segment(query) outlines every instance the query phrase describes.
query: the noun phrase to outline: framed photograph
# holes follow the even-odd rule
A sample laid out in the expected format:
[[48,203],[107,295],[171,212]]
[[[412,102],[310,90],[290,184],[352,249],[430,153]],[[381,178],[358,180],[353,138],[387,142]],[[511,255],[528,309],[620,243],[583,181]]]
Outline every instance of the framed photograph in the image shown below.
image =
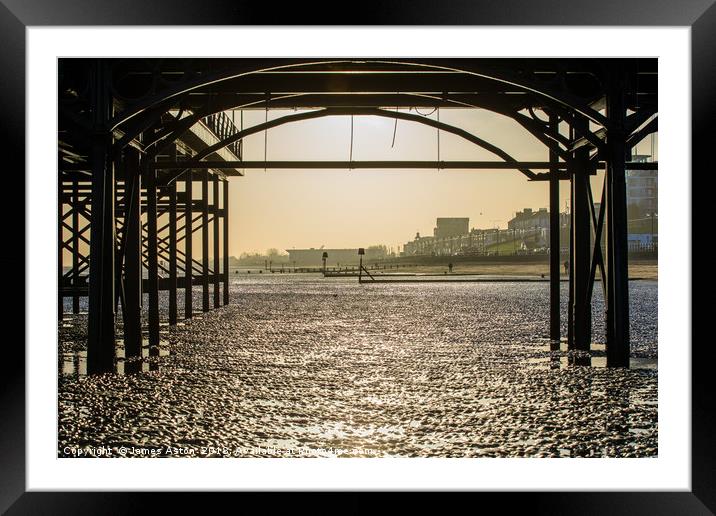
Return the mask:
[[713,109],[715,8],[707,1],[655,8],[638,0],[614,7],[554,1],[442,7],[386,3],[338,23],[291,9],[277,12],[252,4],[92,3],[6,1],[0,10],[5,76],[2,86],[7,168],[8,192],[25,192],[24,226],[8,212],[9,242],[26,242],[9,269],[25,271],[25,350],[8,346],[12,365],[4,379],[1,509],[9,514],[135,510],[139,491],[473,491],[518,501],[542,513],[711,514],[715,509],[709,346],[693,345],[691,272],[702,271],[692,245],[692,170],[706,170]]

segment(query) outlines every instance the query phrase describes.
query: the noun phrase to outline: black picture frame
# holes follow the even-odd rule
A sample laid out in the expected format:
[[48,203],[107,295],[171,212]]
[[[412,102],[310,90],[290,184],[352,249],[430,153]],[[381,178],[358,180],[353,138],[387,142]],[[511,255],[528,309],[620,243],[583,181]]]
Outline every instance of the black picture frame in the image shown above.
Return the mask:
[[[317,25],[518,25],[691,26],[692,116],[692,168],[708,175],[712,166],[711,149],[716,136],[713,126],[716,119],[716,9],[713,0],[687,0],[657,3],[646,0],[597,1],[589,0],[525,0],[429,2],[425,0],[361,2],[350,16],[329,18],[318,13],[338,13],[333,9],[322,10],[321,4],[297,2],[280,10],[272,3],[220,0],[204,0],[200,2],[177,2],[170,0],[0,0],[1,69],[0,90],[2,121],[0,129],[6,151],[3,157],[5,191],[24,192],[25,159],[25,31],[27,26],[68,25]],[[590,514],[711,514],[716,512],[716,477],[713,378],[711,341],[699,331],[703,323],[695,310],[692,343],[692,488],[691,492],[487,493],[481,495],[509,508],[525,504],[531,512]],[[8,514],[130,513],[149,506],[149,493],[94,493],[25,492],[25,352],[15,338],[6,340],[3,352],[7,364],[0,378],[2,393],[0,428],[0,509]],[[25,227],[16,214],[25,212],[19,207],[4,218],[6,241],[25,242]],[[161,497],[164,512],[174,504],[187,509],[199,500],[178,493]],[[4,269],[27,273],[23,251],[2,259]],[[339,512],[362,512],[371,508],[359,495],[352,495]],[[692,271],[705,271],[709,253],[692,253]],[[694,294],[692,308],[711,309],[712,303],[699,304]],[[415,496],[406,505],[422,506],[422,496]],[[9,319],[16,328],[19,314],[9,313]],[[707,282],[699,282],[701,290],[708,288]],[[695,176],[683,171],[685,180]],[[14,293],[24,292],[18,284]],[[268,500],[268,494],[256,495]],[[694,193],[706,190],[700,186]]]

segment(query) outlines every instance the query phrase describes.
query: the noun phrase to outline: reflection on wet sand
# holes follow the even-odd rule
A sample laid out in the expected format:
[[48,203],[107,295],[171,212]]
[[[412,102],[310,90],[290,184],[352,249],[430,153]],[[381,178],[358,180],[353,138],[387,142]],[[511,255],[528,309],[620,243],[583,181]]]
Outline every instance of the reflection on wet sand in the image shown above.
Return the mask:
[[[118,360],[118,373],[88,377],[83,374],[83,351],[63,341],[59,385],[59,456],[67,456],[67,446],[152,447],[169,446],[197,456],[361,456],[361,449],[378,456],[507,457],[640,457],[657,455],[656,282],[632,282],[631,289],[633,352],[632,369],[606,369],[603,345],[594,345],[590,354],[576,354],[547,340],[548,286],[539,283],[383,285],[360,286],[350,279],[325,280],[312,276],[252,277],[233,282],[233,304],[175,328],[168,328],[161,356],[143,356],[141,360]],[[595,315],[604,308],[595,292]]]
[[[120,341],[118,341],[115,358],[115,374],[131,374],[140,372],[157,371],[159,368],[159,357],[164,357],[169,356],[171,343],[170,341],[161,341],[159,347],[149,346],[146,338],[141,353],[141,357],[126,358]],[[71,376],[87,376],[87,351],[62,352],[60,371],[62,375]]]

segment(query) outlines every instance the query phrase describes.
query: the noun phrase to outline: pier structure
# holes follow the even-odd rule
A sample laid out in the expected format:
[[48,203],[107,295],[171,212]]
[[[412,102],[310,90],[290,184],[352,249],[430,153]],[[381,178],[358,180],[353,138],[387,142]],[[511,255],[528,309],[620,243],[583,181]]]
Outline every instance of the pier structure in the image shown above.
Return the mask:
[[[551,223],[550,286],[549,334],[555,343],[561,339],[559,281],[559,190],[562,182],[571,191],[568,329],[568,348],[589,351],[592,339],[591,302],[597,270],[601,274],[605,305],[607,365],[629,367],[628,259],[625,170],[656,169],[659,164],[628,162],[635,144],[658,129],[657,59],[614,59],[392,59],[346,59],[59,59],[59,290],[61,298],[72,297],[74,311],[79,296],[88,295],[88,372],[111,371],[115,349],[117,308],[121,309],[126,350],[136,349],[137,335],[141,333],[142,294],[148,294],[148,329],[150,344],[158,343],[158,291],[170,291],[169,323],[177,321],[176,292],[202,285],[202,310],[211,308],[210,289],[213,285],[213,306],[222,304],[219,289],[223,279],[223,304],[228,303],[228,177],[242,176],[245,169],[447,169],[519,171],[529,181],[548,181]],[[353,161],[299,161],[242,160],[241,145],[244,138],[269,131],[284,124],[333,116],[377,116],[403,123],[419,123],[456,136],[492,153],[496,161],[443,161],[437,153],[435,161]],[[489,128],[481,136],[407,109],[486,109],[510,118],[545,146],[545,161],[522,162],[489,141]],[[228,115],[254,109],[266,111],[265,122],[245,128]],[[599,168],[605,171],[600,211],[596,212],[590,179]],[[193,257],[191,233],[202,231],[200,263]],[[291,109],[293,113],[269,120],[268,110]],[[185,295],[185,318],[193,313],[191,296]],[[218,263],[220,231],[223,243],[223,270]],[[71,264],[63,262],[63,249],[71,251]],[[213,234],[213,262],[209,244],[208,234]]]

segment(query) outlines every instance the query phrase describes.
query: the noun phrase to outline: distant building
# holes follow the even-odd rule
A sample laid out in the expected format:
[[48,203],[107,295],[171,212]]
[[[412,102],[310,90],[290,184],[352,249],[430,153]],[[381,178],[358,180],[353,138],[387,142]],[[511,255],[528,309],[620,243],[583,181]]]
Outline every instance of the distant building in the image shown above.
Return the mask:
[[546,208],[541,208],[536,212],[529,208],[524,208],[524,210],[516,213],[515,217],[508,222],[508,228],[511,230],[522,230],[545,229],[549,229],[549,213]]
[[[311,249],[287,249],[289,256],[289,264],[299,266],[318,266],[322,265],[322,259],[324,251],[328,255],[326,261],[327,266],[332,267],[347,265],[357,265],[359,262],[358,248],[343,249],[309,248]],[[364,261],[383,259],[387,257],[386,248],[383,246],[372,246],[365,249]]]
[[[628,237],[631,246],[650,246],[658,243],[658,170],[626,170]],[[630,160],[636,162],[649,162],[652,157],[643,155],[634,155]]]
[[447,256],[478,255],[489,253],[489,247],[506,241],[513,236],[511,230],[500,230],[493,228],[489,229],[473,229],[464,234],[440,238],[432,236],[422,237],[418,233],[413,241],[404,244],[401,256]]
[[[657,213],[658,209],[658,171],[654,170],[626,170],[627,203],[630,213],[630,218],[636,219],[652,213]],[[634,162],[646,162],[650,161],[650,156],[640,155],[635,155],[630,160]]]
[[[508,224],[509,228],[500,230],[496,228],[482,229],[468,229],[469,218],[438,218],[433,237],[422,237],[417,233],[415,239],[404,244],[401,256],[469,256],[490,255],[503,253],[518,254],[546,252],[549,244],[549,213],[545,207],[537,211],[527,208],[517,214]],[[569,213],[560,213],[560,232],[568,235]]]
[[421,237],[419,232],[417,233],[415,239],[412,241],[404,244],[402,254],[403,256],[426,255],[433,255],[433,245],[435,237],[431,236],[427,237]]
[[461,236],[467,235],[469,232],[469,218],[437,218],[436,225],[434,229],[434,237],[438,239]]
[[[547,208],[540,208],[535,212],[530,207],[523,210],[516,213],[515,217],[508,222],[508,229],[513,230],[520,230],[524,231],[533,230],[549,230],[550,226],[550,214]],[[569,213],[560,213],[560,227],[569,225]]]

